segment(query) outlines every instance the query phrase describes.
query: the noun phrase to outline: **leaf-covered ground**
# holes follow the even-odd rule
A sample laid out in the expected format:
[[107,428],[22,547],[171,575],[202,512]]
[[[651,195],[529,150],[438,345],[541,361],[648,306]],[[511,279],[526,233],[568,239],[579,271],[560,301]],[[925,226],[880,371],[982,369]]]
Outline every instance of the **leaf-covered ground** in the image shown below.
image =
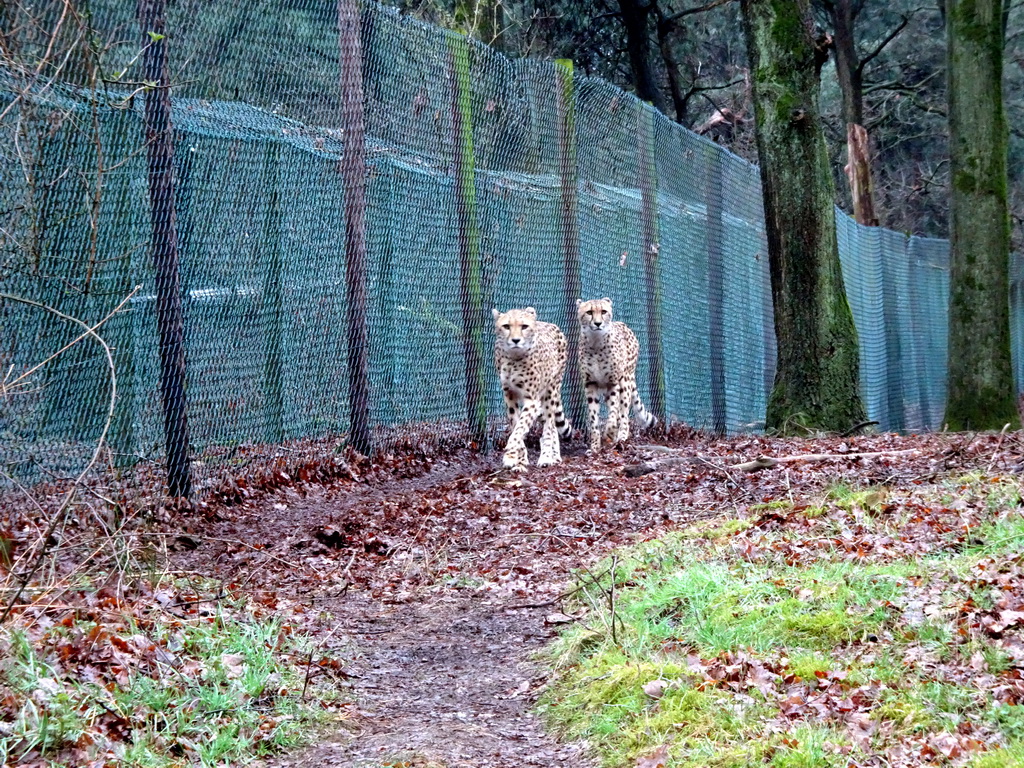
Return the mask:
[[[150,544],[161,569],[211,581],[303,640],[302,651],[277,655],[305,684],[347,682],[347,697],[310,747],[265,758],[265,765],[456,766],[595,765],[612,754],[598,735],[577,722],[560,724],[591,744],[557,742],[533,711],[548,685],[545,665],[533,659],[561,627],[580,621],[575,633],[603,627],[597,605],[580,617],[572,575],[606,586],[611,552],[701,523],[722,535],[684,539],[692,546],[725,547],[731,561],[762,569],[837,561],[855,575],[890,558],[926,557],[950,547],[962,524],[979,509],[977,501],[938,503],[913,495],[971,473],[980,480],[1021,470],[1022,442],[1019,434],[795,440],[744,437],[718,440],[682,431],[663,441],[679,453],[652,452],[642,437],[595,460],[571,450],[564,464],[514,477],[498,471],[499,457],[455,450],[440,458],[405,450],[371,465],[353,460],[332,469],[328,485],[285,472],[257,490],[241,484],[221,489],[220,500],[133,530],[134,541]],[[883,578],[866,599],[880,601],[884,586],[892,606],[874,606],[868,615],[835,608],[835,620],[820,628],[833,645],[808,649],[830,658],[833,650],[870,645],[867,628],[881,639],[898,613],[935,624],[932,580],[911,583],[904,598]],[[754,638],[711,652],[681,634],[672,653],[685,660],[695,653],[709,670],[761,664],[773,685],[786,686],[787,669],[763,654]],[[837,663],[786,705],[793,714],[777,721],[784,733],[817,725],[824,715],[813,702],[830,685],[839,693],[874,681],[834,677],[843,670]],[[837,489],[878,494],[897,507],[881,519],[906,520],[914,535],[861,535],[857,515],[872,521],[876,505],[823,503]],[[748,475],[729,466],[762,454],[841,453],[854,451],[905,451],[858,460],[790,464]],[[1015,606],[988,605],[977,598],[970,621],[1000,629],[1004,638],[1016,637]],[[668,742],[670,759],[678,759],[682,730],[618,751],[629,762]],[[993,645],[1001,653],[971,675],[990,675],[1010,688],[1015,657]],[[909,766],[945,761],[950,742],[928,742],[938,758],[918,751]],[[914,504],[951,510],[938,515],[947,532],[915,517]],[[829,603],[839,598],[812,585],[786,599]],[[625,470],[648,459],[663,463],[657,471],[633,477]],[[968,735],[955,731],[957,754],[975,754]],[[627,653],[628,630],[620,628],[607,642]],[[972,522],[959,546],[970,549],[981,530]],[[558,658],[571,671],[586,662],[565,654]],[[966,574],[942,594],[968,588]],[[1011,556],[1007,549],[990,552],[993,564]],[[617,575],[632,554],[614,555]],[[299,695],[284,684],[283,702],[294,702]],[[828,712],[827,728],[847,716]],[[685,610],[676,623],[694,631]],[[640,699],[648,715],[658,702]],[[172,759],[194,763],[196,752]],[[7,700],[5,719],[19,701]],[[941,614],[950,627],[962,619]],[[210,605],[224,602],[216,588]],[[739,630],[761,631],[754,621]]]
[[1021,480],[980,471],[939,480],[921,478],[904,487],[837,485],[810,501],[794,495],[750,507],[745,518],[697,525],[621,552],[597,569],[608,577],[585,580],[578,627],[561,640],[552,656],[563,671],[545,705],[553,721],[569,734],[591,738],[609,765],[740,766],[756,765],[833,767],[947,765],[1024,766],[1024,639],[1020,631],[1024,621],[1024,513]]

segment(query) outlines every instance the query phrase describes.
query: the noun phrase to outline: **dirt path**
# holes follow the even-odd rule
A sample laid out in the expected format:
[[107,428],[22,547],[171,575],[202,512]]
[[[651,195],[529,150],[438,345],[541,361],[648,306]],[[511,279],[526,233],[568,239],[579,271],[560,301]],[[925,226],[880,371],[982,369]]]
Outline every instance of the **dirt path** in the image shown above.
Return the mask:
[[463,454],[410,469],[408,463],[381,466],[333,486],[299,486],[198,519],[171,521],[189,528],[185,549],[174,556],[181,566],[242,583],[266,604],[320,618],[309,622],[324,640],[324,652],[342,660],[354,700],[338,729],[304,751],[263,762],[265,768],[323,766],[402,766],[515,768],[534,765],[594,766],[579,745],[562,745],[546,734],[532,710],[545,678],[530,656],[554,635],[544,618],[559,608],[513,609],[512,605],[544,602],[563,591],[574,569],[590,565],[613,548],[702,517],[743,515],[748,506],[792,494],[791,480],[803,497],[843,479],[859,483],[907,483],[964,454],[965,447],[938,439],[920,455],[791,467],[747,475],[728,471],[725,466],[757,455],[887,450],[922,446],[922,440],[889,435],[851,440],[775,441],[765,438],[718,440],[683,434],[669,442],[700,460],[641,477],[625,477],[624,467],[648,455],[638,445],[596,459],[571,454],[562,465],[514,478],[494,470],[498,458]]
[[298,754],[267,762],[267,768],[333,765],[373,768],[390,764],[455,768],[510,768],[514,766],[591,765],[579,746],[559,744],[544,732],[541,723],[530,711],[543,678],[528,656],[552,636],[543,623],[543,611],[505,610],[502,601],[450,595],[398,607],[354,600],[343,612],[352,619],[351,633],[360,656],[349,667],[357,709],[354,717],[330,738]]

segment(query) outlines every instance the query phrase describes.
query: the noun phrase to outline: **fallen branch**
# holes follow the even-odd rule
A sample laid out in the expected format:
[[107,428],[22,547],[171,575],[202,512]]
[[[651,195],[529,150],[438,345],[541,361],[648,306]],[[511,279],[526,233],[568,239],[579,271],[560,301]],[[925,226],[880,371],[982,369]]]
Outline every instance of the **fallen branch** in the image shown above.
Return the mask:
[[[776,457],[760,456],[750,461],[732,465],[718,464],[700,455],[672,455],[663,459],[654,459],[625,467],[623,473],[628,477],[637,477],[679,465],[699,462],[726,475],[735,483],[730,471],[754,472],[784,464],[804,462],[814,462],[872,458],[884,456],[893,456],[918,453],[918,448],[901,450],[836,454],[806,454]],[[682,453],[677,449],[662,449],[656,453],[666,453],[670,450],[677,454]]]
[[880,424],[877,420],[867,420],[854,425],[840,435],[840,437],[848,437],[869,426]]
[[674,456],[668,458],[657,460],[652,460],[633,465],[629,465],[624,468],[623,474],[628,477],[638,477],[671,467],[692,462],[696,458],[691,456]]
[[884,456],[892,456],[919,453],[919,449],[906,449],[902,450],[835,454],[806,454],[776,457],[760,456],[751,461],[730,465],[730,469],[746,472],[754,472],[784,464],[803,462],[814,462],[872,458]]

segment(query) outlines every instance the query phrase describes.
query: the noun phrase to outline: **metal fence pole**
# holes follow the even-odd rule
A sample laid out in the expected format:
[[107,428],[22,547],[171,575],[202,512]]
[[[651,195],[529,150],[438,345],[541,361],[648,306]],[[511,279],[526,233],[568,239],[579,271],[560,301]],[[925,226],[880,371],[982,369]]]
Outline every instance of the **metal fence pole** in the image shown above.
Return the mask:
[[282,330],[283,308],[282,294],[281,211],[279,194],[281,143],[270,139],[267,143],[266,159],[267,185],[269,194],[268,207],[263,242],[267,250],[267,259],[262,296],[265,328],[269,329],[263,379],[264,401],[265,440],[269,443],[278,444],[284,441],[284,414],[282,352]]
[[566,409],[571,422],[581,429],[588,423],[584,390],[579,363],[580,330],[578,321],[576,300],[583,298],[582,289],[578,207],[578,176],[575,113],[576,106],[572,60],[560,59],[555,61],[557,117],[561,192],[561,214],[564,286],[563,327],[567,340],[567,368],[565,376],[567,391]]
[[641,102],[638,106],[638,165],[641,196],[641,212],[643,236],[643,256],[646,294],[647,348],[650,375],[649,394],[650,411],[665,425],[666,407],[661,308],[661,278],[659,272],[659,260],[660,240],[658,224],[658,183],[655,156],[655,109]]
[[145,134],[148,158],[148,172],[153,236],[152,247],[155,272],[156,305],[161,364],[160,387],[164,416],[168,493],[173,497],[189,497],[191,493],[189,458],[190,449],[185,396],[186,369],[173,170],[173,134],[167,62],[165,0],[141,0],[140,11],[146,81],[156,84],[147,88],[145,95]]
[[341,124],[345,135],[342,164],[342,173],[344,188],[346,275],[346,305],[350,424],[350,445],[367,456],[372,452],[368,374],[366,207],[366,179],[365,110],[363,93],[362,54],[359,7],[356,0],[337,0],[340,62]]
[[705,201],[707,225],[709,337],[710,363],[709,367],[710,379],[712,429],[719,434],[727,433],[727,409],[725,363],[724,302],[724,237],[723,152],[716,146],[706,144],[707,172],[705,179]]
[[484,364],[484,315],[480,242],[476,195],[469,56],[469,44],[466,36],[453,34],[449,38],[451,62],[453,144],[454,148],[455,191],[460,259],[460,284],[463,342],[466,370],[466,405],[469,430],[479,449],[484,450],[487,444],[487,409]]

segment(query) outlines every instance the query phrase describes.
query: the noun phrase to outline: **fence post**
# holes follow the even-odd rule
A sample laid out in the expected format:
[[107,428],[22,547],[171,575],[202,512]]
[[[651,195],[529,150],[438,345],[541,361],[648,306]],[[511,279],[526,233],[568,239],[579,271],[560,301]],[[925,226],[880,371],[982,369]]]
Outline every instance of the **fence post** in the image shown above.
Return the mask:
[[567,368],[565,377],[568,394],[566,407],[570,420],[578,429],[585,429],[587,418],[584,389],[579,366],[580,329],[577,314],[576,300],[583,298],[582,291],[578,211],[578,175],[575,118],[575,97],[572,59],[555,60],[556,91],[561,197],[561,213],[564,287],[563,324],[567,340]]
[[161,395],[164,417],[168,491],[171,497],[189,497],[191,493],[189,458],[190,449],[185,397],[186,370],[173,171],[173,134],[167,58],[165,0],[141,0],[140,9],[145,79],[157,85],[145,91],[145,136],[147,148],[149,186],[153,235],[152,245],[155,274],[157,320],[161,362]]
[[345,217],[347,346],[350,419],[350,445],[362,454],[369,455],[372,451],[370,423],[368,372],[366,213],[366,171],[365,120],[362,69],[362,52],[359,8],[356,0],[337,0],[340,64],[341,126],[345,135],[342,164]]
[[727,404],[725,378],[724,300],[724,257],[723,246],[725,238],[723,188],[723,152],[717,145],[706,144],[707,172],[705,179],[705,203],[707,226],[709,332],[711,409],[713,431],[719,434],[727,433]]
[[284,442],[282,376],[282,321],[283,317],[281,273],[281,213],[279,197],[280,163],[281,143],[275,140],[268,140],[266,156],[267,184],[269,188],[268,210],[263,240],[268,250],[268,258],[265,272],[262,296],[264,321],[267,332],[267,353],[264,365],[264,406],[265,438],[268,443],[279,444]]
[[644,102],[638,104],[639,161],[638,165],[641,194],[641,209],[648,337],[647,344],[650,378],[649,403],[651,412],[665,425],[666,421],[665,386],[661,313],[661,285],[659,271],[659,239],[657,194],[658,184],[655,156],[655,110]]
[[466,406],[469,431],[480,450],[487,448],[487,409],[484,364],[484,315],[479,227],[475,191],[475,174],[468,39],[464,35],[450,34],[449,40],[452,93],[452,126],[453,134],[455,191],[460,259],[460,283],[463,342],[466,370]]
[[889,431],[901,432],[905,429],[903,394],[903,351],[900,329],[900,314],[899,299],[893,273],[896,266],[895,257],[886,253],[881,241],[882,231],[875,229],[878,255],[881,267],[882,282],[881,286],[884,336],[886,359],[886,408],[887,418],[881,425],[884,430]]
[[[114,454],[114,465],[118,470],[133,466],[136,447],[134,424],[137,407],[137,391],[139,384],[136,375],[136,327],[139,315],[143,310],[138,303],[130,302],[119,318],[111,319],[118,332],[116,339],[117,383],[117,398],[114,422],[111,429],[110,441]],[[116,183],[115,204],[114,210],[122,217],[127,231],[134,235],[134,226],[141,212],[132,197],[134,172],[134,166],[120,168],[108,183]],[[131,234],[123,240],[124,246],[118,259],[118,282],[125,295],[135,287],[133,264],[133,248],[127,245],[131,238]],[[138,129],[133,114],[118,113],[116,140],[129,145],[131,133]]]

